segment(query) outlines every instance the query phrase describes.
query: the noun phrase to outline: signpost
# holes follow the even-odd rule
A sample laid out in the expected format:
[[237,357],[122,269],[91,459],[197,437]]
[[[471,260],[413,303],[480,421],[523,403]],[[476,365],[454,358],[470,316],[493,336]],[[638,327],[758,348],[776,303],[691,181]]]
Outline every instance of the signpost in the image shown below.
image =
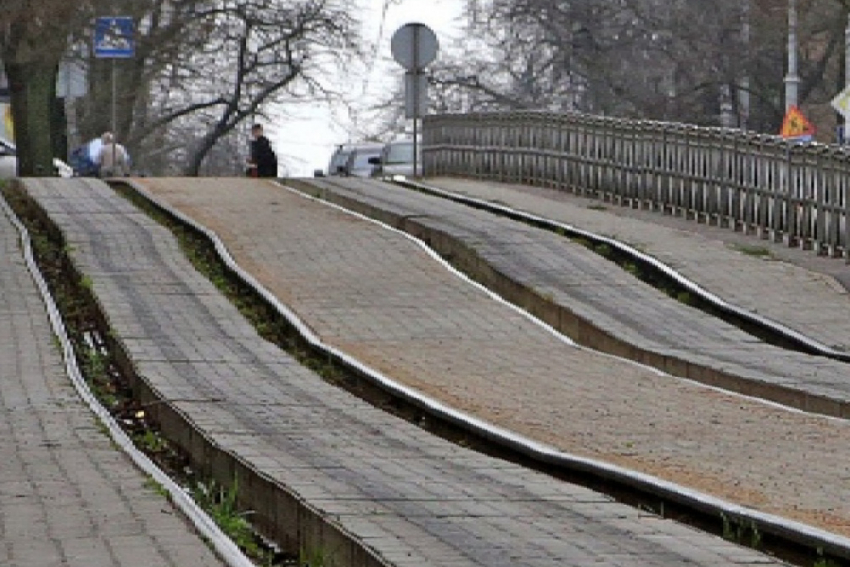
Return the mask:
[[[95,22],[94,45],[93,44],[95,58],[112,59],[111,68],[111,130],[114,137],[117,127],[116,88],[116,72],[115,59],[127,59],[135,57],[135,45],[134,22],[132,17],[120,16],[109,16],[105,17],[98,17]],[[117,139],[113,146],[113,162],[114,164]]]
[[427,83],[424,68],[435,60],[439,45],[435,34],[432,29],[422,23],[408,23],[397,30],[391,40],[391,51],[394,58],[406,71],[405,76],[405,105],[406,117],[413,119],[413,172],[416,177],[418,169],[418,125],[419,117],[427,110],[425,102],[427,98]]
[[850,86],[848,86],[832,99],[831,104],[836,111],[844,117],[843,143],[847,143],[850,139],[848,136],[848,129],[850,129]]
[[134,23],[133,18],[121,16],[98,17],[95,23],[94,46],[94,53],[96,58],[131,58],[135,57]]

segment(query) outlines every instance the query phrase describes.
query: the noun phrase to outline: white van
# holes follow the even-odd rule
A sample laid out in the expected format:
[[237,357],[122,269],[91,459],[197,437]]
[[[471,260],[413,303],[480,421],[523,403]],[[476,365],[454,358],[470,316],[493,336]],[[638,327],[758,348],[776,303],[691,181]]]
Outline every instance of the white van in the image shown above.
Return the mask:
[[422,170],[421,151],[417,148],[419,154],[416,166],[416,172],[413,171],[414,167],[414,149],[412,140],[400,140],[402,141],[391,142],[385,145],[379,157],[370,162],[374,165],[372,177],[391,178],[399,176],[404,177],[409,177],[420,176]]

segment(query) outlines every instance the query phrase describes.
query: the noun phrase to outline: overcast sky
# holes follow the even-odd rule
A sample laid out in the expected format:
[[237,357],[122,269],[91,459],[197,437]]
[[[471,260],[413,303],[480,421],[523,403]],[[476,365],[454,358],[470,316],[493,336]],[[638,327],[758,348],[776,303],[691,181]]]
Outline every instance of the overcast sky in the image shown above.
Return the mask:
[[[346,98],[359,106],[367,106],[370,101],[376,101],[380,92],[387,93],[404,70],[391,59],[390,42],[393,33],[404,24],[414,22],[424,23],[434,30],[442,47],[448,44],[458,33],[458,21],[464,0],[389,0],[382,31],[380,23],[385,0],[359,0],[364,39],[368,42],[377,45],[377,59],[367,77],[361,70],[345,80]],[[316,169],[325,169],[336,144],[353,141],[352,135],[356,131],[346,105],[318,105],[304,105],[294,110],[290,106],[286,108],[287,118],[277,118],[267,128],[267,132],[289,175],[308,176]]]

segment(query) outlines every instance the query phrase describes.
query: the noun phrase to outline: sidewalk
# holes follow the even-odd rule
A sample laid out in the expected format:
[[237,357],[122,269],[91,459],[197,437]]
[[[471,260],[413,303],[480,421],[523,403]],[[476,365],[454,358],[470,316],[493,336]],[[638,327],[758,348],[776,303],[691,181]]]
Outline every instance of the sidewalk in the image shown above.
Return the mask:
[[153,567],[197,567],[222,564],[164,497],[146,485],[145,478],[100,429],[93,414],[79,397],[67,375],[49,323],[45,307],[24,262],[16,229],[0,210],[0,394],[0,565],[7,567],[135,567],[142,564]]
[[664,262],[709,291],[734,304],[772,319],[837,349],[850,350],[850,269],[842,260],[815,256],[813,252],[796,249],[730,230],[656,212],[632,209],[550,189],[453,178],[436,178],[425,181],[432,186],[508,206],[626,242]]
[[787,410],[655,373],[637,365],[571,346],[454,276],[408,238],[273,185],[242,180],[150,180],[143,180],[148,190],[219,234],[237,261],[306,321],[326,341],[397,380],[478,417],[567,451],[612,462],[765,511],[806,522],[840,534],[850,535],[850,512],[842,503],[850,500],[850,463],[845,457],[850,423]]
[[[457,446],[370,405],[329,384],[259,336],[232,304],[192,267],[169,232],[100,183],[27,181],[28,190],[61,228],[75,261],[87,275],[116,337],[123,344],[145,383],[162,403],[151,404],[151,412],[173,410],[168,426],[221,475],[239,475],[240,501],[253,509],[252,519],[267,527],[278,520],[283,541],[327,554],[326,564],[377,566],[360,555],[356,561],[339,539],[331,544],[320,538],[339,532],[382,561],[401,567],[547,567],[595,564],[654,567],[681,565],[780,564],[767,556],[618,503],[608,497]],[[264,251],[299,245],[332,261],[338,277],[361,269],[355,257],[334,255],[339,242],[349,251],[364,246],[364,261],[374,253],[373,245],[387,242],[400,252],[410,252],[410,242],[393,234],[375,241],[384,232],[291,194],[278,197],[279,190],[265,181],[180,179],[144,181],[162,187],[195,187],[208,208],[225,207],[242,219],[230,227],[235,234],[256,221],[275,232],[263,234]],[[469,301],[469,316],[494,317],[475,308],[493,301],[454,278],[448,300]],[[330,324],[354,325],[377,337],[392,331],[373,320],[349,320],[341,310],[329,318]],[[420,278],[418,267],[440,279],[448,272],[431,261],[414,267],[413,280]],[[292,210],[299,223],[276,224],[279,209]],[[264,188],[272,198],[258,204],[254,190]],[[302,285],[321,287],[327,280],[307,278]],[[345,303],[365,305],[367,297],[350,296]],[[330,308],[335,296],[313,295]],[[408,265],[381,265],[400,274]],[[322,523],[311,523],[311,513],[321,517]],[[525,321],[511,310],[508,319]]]
[[846,363],[777,347],[763,342],[735,326],[674,299],[569,238],[442,198],[372,180],[349,178],[328,178],[308,181],[292,181],[305,191],[398,227],[425,240],[441,255],[452,259],[453,263],[516,305],[523,307],[585,346],[650,365],[674,375],[826,415],[850,417],[850,382]]

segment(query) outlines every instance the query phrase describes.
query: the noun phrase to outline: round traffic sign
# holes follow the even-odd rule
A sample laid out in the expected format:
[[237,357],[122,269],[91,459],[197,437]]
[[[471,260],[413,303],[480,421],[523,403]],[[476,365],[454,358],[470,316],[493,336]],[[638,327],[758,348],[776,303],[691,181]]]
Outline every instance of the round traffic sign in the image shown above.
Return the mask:
[[391,51],[395,60],[408,71],[415,71],[433,62],[436,57],[438,49],[438,40],[433,30],[424,24],[418,23],[408,23],[398,29],[391,38]]

